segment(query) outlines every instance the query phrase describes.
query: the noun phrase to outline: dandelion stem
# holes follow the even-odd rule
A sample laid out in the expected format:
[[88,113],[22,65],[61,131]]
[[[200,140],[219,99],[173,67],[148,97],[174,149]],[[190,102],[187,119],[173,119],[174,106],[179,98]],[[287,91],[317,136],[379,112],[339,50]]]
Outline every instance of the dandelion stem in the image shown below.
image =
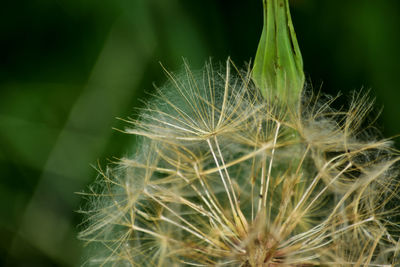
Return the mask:
[[264,98],[274,99],[275,97],[290,107],[294,105],[298,107],[301,93],[304,83],[303,62],[291,18],[288,0],[263,0],[264,14],[264,24],[254,63],[252,76],[256,85],[261,91]]

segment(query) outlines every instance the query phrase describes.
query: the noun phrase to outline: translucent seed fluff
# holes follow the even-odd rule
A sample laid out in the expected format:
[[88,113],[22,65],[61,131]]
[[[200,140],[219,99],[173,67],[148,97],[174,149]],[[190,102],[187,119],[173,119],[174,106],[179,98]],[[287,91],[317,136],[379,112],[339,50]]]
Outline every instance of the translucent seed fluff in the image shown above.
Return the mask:
[[98,181],[85,195],[90,199],[87,207],[80,237],[88,243],[88,257],[83,265],[96,266],[230,266],[255,267],[302,266],[400,266],[399,217],[399,157],[389,140],[380,140],[371,134],[372,128],[364,121],[372,103],[361,94],[355,94],[347,110],[334,110],[331,106],[334,99],[303,92],[301,105],[294,108],[272,98],[263,98],[252,82],[250,71],[239,71],[228,61],[226,67],[213,67],[208,63],[202,71],[192,72],[188,66],[178,75],[166,72],[170,80],[151,99],[141,111],[138,119],[128,119],[126,133],[136,136],[136,150],[105,169],[100,168]]

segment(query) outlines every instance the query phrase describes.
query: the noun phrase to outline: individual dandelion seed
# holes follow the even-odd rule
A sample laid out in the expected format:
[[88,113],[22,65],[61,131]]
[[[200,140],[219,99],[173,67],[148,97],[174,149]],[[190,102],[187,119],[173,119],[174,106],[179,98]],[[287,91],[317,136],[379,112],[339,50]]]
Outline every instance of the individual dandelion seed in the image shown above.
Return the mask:
[[103,191],[93,195],[94,210],[88,212],[87,227],[79,237],[104,248],[87,262],[97,265],[138,266],[387,266],[398,264],[398,238],[395,234],[396,221],[391,218],[399,212],[396,206],[388,208],[391,202],[398,197],[398,185],[396,165],[399,159],[387,140],[357,139],[366,99],[355,99],[348,112],[331,110],[328,102],[314,101],[304,94],[301,115],[278,106],[265,100],[251,81],[251,73],[232,71],[228,60],[227,67],[216,72],[209,63],[202,72],[192,72],[188,67],[178,76],[168,73],[170,82],[158,90],[156,97],[143,111],[139,119],[129,121],[134,125],[125,132],[140,136],[143,140],[135,156],[119,160],[114,168],[100,172]]
[[399,157],[389,140],[378,140],[367,132],[363,122],[372,105],[365,97],[355,94],[348,110],[335,110],[330,107],[335,98],[316,96],[303,89],[304,77],[302,63],[290,18],[287,0],[264,1],[269,18],[258,50],[253,70],[240,71],[228,60],[225,67],[216,67],[209,63],[200,71],[191,71],[187,63],[180,74],[167,73],[169,82],[158,90],[137,119],[127,119],[130,126],[124,132],[138,137],[137,148],[133,156],[124,157],[105,170],[99,169],[98,188],[94,188],[88,195],[91,200],[80,237],[92,247],[87,264],[105,266],[229,266],[256,267],[301,266],[395,266],[400,264],[399,219]]

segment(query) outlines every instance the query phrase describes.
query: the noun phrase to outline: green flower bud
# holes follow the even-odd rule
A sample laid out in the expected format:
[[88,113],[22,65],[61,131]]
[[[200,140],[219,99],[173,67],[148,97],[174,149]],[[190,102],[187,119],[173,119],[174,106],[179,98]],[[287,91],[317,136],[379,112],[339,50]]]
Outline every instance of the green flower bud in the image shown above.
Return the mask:
[[253,72],[253,80],[265,98],[269,98],[276,99],[290,106],[299,107],[301,93],[304,85],[304,78],[302,56],[297,41],[290,14],[288,0],[263,0],[264,10],[264,23],[262,33],[254,63]]

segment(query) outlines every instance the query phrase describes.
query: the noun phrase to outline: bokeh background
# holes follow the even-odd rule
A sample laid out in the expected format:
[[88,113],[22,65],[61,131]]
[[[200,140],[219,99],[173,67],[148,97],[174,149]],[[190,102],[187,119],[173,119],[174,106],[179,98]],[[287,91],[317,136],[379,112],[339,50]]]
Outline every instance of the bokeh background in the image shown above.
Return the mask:
[[[41,0],[5,1],[0,10],[0,259],[0,266],[76,266],[82,263],[82,244],[76,237],[82,217],[77,211],[85,204],[81,196],[75,193],[83,191],[96,178],[96,172],[91,165],[107,166],[108,160],[130,152],[135,138],[111,129],[125,127],[116,117],[124,118],[134,113],[134,108],[142,105],[141,100],[150,98],[144,93],[153,91],[153,83],[160,86],[166,79],[159,62],[171,70],[178,70],[182,64],[182,58],[186,58],[193,68],[199,68],[211,57],[214,62],[224,62],[229,55],[239,67],[254,57],[262,25],[262,0],[241,1],[236,0]],[[351,90],[371,89],[370,96],[376,97],[377,109],[384,107],[378,124],[385,137],[400,134],[400,0],[340,0],[332,1],[310,0],[293,0],[292,13],[309,83],[315,88],[331,94],[343,93],[343,101],[347,100]]]

